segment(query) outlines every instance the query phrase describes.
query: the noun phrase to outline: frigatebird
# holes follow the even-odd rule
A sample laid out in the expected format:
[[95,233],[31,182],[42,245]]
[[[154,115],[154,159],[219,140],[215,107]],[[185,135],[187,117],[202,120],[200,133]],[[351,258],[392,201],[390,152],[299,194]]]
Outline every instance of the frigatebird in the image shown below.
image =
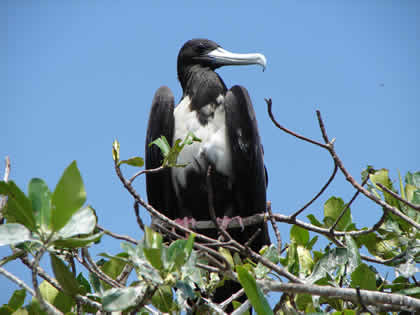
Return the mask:
[[[263,159],[263,150],[257,126],[256,116],[247,90],[241,86],[234,86],[228,90],[222,79],[215,71],[219,66],[260,64],[265,70],[266,58],[260,53],[240,54],[229,52],[209,39],[195,39],[185,42],[178,55],[177,64],[178,79],[183,90],[181,101],[175,108],[173,94],[167,86],[160,87],[154,95],[148,125],[146,140],[146,169],[158,168],[162,163],[163,157],[159,147],[148,145],[160,136],[165,136],[171,146],[178,139],[184,139],[190,131],[202,141],[184,147],[179,156],[176,163],[188,165],[184,167],[165,169],[161,172],[146,174],[147,193],[149,203],[170,218],[180,220],[187,224],[195,221],[211,219],[209,211],[209,188],[206,176],[210,165],[212,170],[210,177],[212,192],[212,202],[217,216],[226,226],[232,218],[249,216],[266,211],[266,198],[267,174]],[[266,224],[263,223],[229,230],[232,237],[243,244],[249,240],[260,227],[261,231],[251,244],[251,248],[257,251],[264,245],[269,244],[269,238]],[[227,298],[239,288],[233,284],[228,285],[225,281],[225,286],[215,292],[215,301],[220,302]],[[205,230],[199,232],[213,237],[217,236],[217,231]]]

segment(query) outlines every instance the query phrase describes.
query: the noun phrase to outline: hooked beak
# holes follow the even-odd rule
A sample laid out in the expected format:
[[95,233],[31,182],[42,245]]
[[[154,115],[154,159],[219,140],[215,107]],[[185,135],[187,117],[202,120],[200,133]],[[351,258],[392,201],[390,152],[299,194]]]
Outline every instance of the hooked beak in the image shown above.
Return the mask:
[[257,53],[251,53],[245,54],[233,53],[226,50],[220,47],[219,47],[205,55],[211,58],[214,63],[218,66],[231,65],[247,65],[258,64],[262,66],[264,71],[266,67],[266,62],[267,64],[266,58],[263,54]]

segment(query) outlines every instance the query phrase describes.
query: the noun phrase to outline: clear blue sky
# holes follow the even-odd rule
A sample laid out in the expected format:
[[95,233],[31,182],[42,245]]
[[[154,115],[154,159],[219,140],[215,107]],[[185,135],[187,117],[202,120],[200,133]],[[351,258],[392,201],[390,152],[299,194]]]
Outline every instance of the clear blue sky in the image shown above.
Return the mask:
[[[176,75],[176,57],[183,42],[195,37],[206,37],[235,52],[259,52],[266,55],[268,63],[265,73],[257,66],[223,68],[218,70],[228,87],[237,84],[246,86],[253,101],[265,150],[265,160],[270,178],[268,196],[276,212],[290,214],[300,207],[316,193],[330,175],[333,165],[328,154],[320,149],[291,137],[276,129],[268,119],[264,98],[272,97],[276,118],[286,126],[307,136],[321,140],[315,114],[316,109],[321,110],[330,137],[336,137],[336,149],[350,172],[359,180],[361,170],[368,164],[389,168],[395,180],[398,173],[419,170],[420,100],[420,41],[418,35],[420,28],[420,5],[418,1],[267,1],[212,1],[210,5],[203,2],[188,6],[183,1],[167,2],[160,1],[145,7],[141,1],[0,1],[0,120],[2,127],[0,138],[1,175],[3,175],[3,158],[9,154],[12,164],[11,178],[24,188],[32,177],[44,178],[52,191],[66,165],[76,159],[85,183],[89,202],[97,211],[100,225],[115,232],[141,238],[141,232],[135,222],[131,198],[119,182],[113,170],[111,147],[114,137],[120,140],[122,157],[143,156],[146,127],[152,97],[159,85],[169,85],[178,101],[182,93]],[[352,208],[353,219],[360,228],[375,222],[382,210],[362,198]],[[333,194],[349,200],[354,191],[340,175],[322,198],[302,218],[312,212],[321,217],[323,203]],[[118,253],[119,243],[105,237],[93,252]],[[0,281],[0,304],[5,303],[16,286],[2,277]],[[30,271],[9,263],[6,268],[30,283]],[[145,193],[144,177],[137,180],[136,187],[144,197]],[[283,236],[287,240],[289,226],[279,225]],[[10,252],[2,246],[0,257]],[[126,174],[136,170],[126,168]]]

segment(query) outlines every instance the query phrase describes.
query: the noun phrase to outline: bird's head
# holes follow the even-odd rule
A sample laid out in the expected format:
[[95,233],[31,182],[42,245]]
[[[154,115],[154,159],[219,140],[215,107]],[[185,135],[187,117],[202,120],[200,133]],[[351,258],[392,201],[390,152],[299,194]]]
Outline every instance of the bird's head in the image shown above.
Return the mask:
[[266,64],[266,60],[265,56],[259,53],[246,53],[248,54],[233,53],[226,50],[213,41],[206,39],[193,39],[186,42],[181,49],[179,53],[177,62],[178,66],[178,76],[181,76],[187,68],[196,65],[212,69],[213,70],[222,66],[231,65],[248,65],[257,64],[262,66],[264,71]]

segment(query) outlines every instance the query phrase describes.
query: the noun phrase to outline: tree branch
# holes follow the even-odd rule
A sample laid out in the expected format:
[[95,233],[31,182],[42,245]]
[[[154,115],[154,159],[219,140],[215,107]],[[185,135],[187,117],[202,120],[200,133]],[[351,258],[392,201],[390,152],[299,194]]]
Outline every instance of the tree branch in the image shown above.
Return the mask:
[[22,280],[15,276],[11,273],[4,269],[5,268],[0,267],[0,274],[2,274],[7,278],[18,285],[18,286],[27,291],[33,296],[37,295],[36,294],[35,291],[31,288]]
[[[352,186],[362,193],[367,197],[388,211],[399,217],[416,228],[416,229],[420,230],[420,225],[409,217],[405,215],[400,211],[394,207],[390,205],[381,199],[378,198],[373,194],[359,184],[350,174],[344,166],[341,160],[338,156],[334,149],[333,141],[327,144],[325,148],[329,151],[331,156],[345,177],[347,181],[351,183]],[[324,136],[327,137],[320,111],[316,111],[320,127]]]
[[[257,283],[267,290],[272,291],[291,293],[295,294],[300,293],[305,293],[313,295],[324,296],[331,298],[338,298],[358,304],[359,304],[359,298],[356,289],[348,288],[340,288],[336,287],[293,283],[286,283],[270,280],[257,280]],[[360,290],[360,294],[363,298],[363,302],[367,305],[388,305],[402,310],[411,311],[420,311],[420,299],[413,298],[405,295],[365,290]]]
[[129,236],[124,235],[120,235],[112,232],[102,227],[97,224],[96,226],[98,229],[99,230],[112,237],[116,239],[123,240],[133,244],[136,245],[138,244],[137,240]]
[[420,205],[418,205],[418,206],[406,200],[396,193],[389,189],[385,186],[380,183],[376,183],[377,186],[384,190],[395,198],[404,203],[404,204],[417,211],[420,211]]

